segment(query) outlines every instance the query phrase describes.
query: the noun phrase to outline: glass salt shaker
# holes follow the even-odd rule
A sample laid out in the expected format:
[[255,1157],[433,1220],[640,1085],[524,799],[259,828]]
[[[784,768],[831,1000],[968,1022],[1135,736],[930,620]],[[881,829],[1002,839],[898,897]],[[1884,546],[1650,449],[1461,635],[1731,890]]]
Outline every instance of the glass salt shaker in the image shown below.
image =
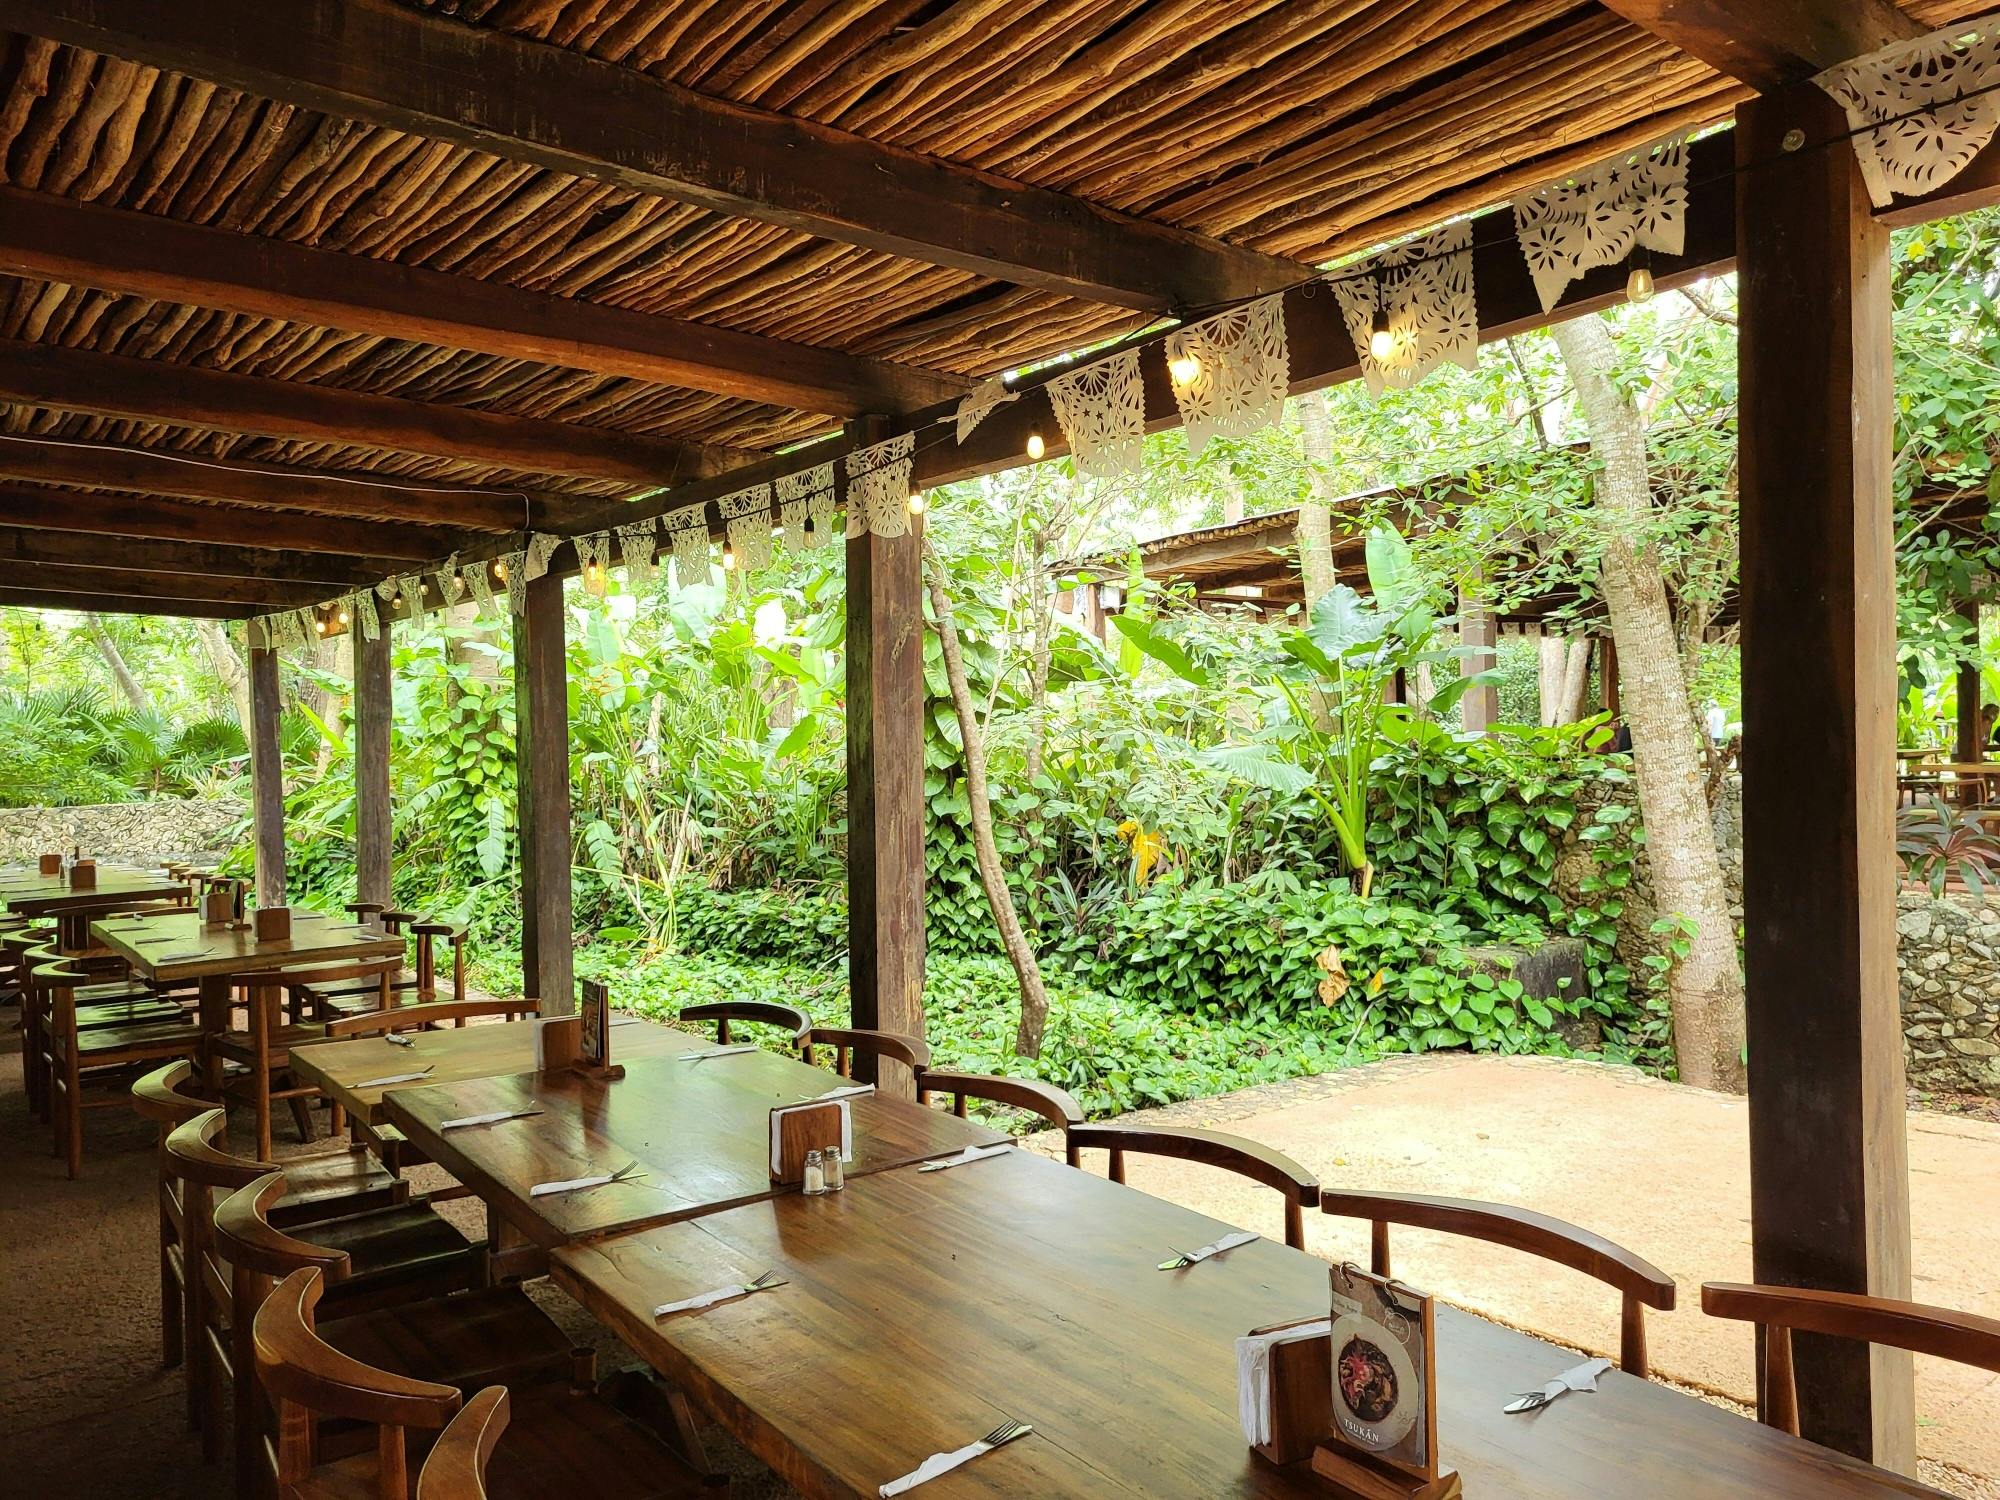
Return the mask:
[[823,1153],[823,1167],[825,1190],[830,1193],[841,1191],[844,1187],[844,1166],[840,1150],[837,1146],[826,1148]]
[[823,1154],[818,1148],[808,1150],[803,1167],[802,1191],[806,1195],[820,1195],[828,1191]]

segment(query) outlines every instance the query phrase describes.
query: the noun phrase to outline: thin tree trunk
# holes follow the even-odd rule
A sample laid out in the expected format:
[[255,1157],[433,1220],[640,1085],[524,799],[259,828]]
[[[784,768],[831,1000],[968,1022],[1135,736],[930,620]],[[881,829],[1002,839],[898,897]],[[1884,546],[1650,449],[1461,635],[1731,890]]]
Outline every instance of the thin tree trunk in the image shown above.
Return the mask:
[[1296,528],[1301,576],[1307,612],[1336,582],[1331,553],[1329,509],[1333,457],[1329,419],[1323,395],[1311,392],[1296,402],[1301,424],[1302,447],[1310,477],[1308,492],[1300,501]]
[[1689,951],[1671,969],[1667,979],[1680,1078],[1699,1087],[1743,1090],[1744,1002],[1740,960],[1710,819],[1702,755],[1694,731],[1688,690],[1659,561],[1644,539],[1652,506],[1644,430],[1638,411],[1609,378],[1615,354],[1601,317],[1589,316],[1555,325],[1552,330],[1569,370],[1600,466],[1594,502],[1604,522],[1605,540],[1600,581],[1619,657],[1622,708],[1632,743],[1655,897],[1662,915],[1676,915],[1690,923]]
[[1022,1011],[1016,1039],[1016,1054],[1030,1059],[1040,1056],[1049,1004],[1034,951],[1027,940],[1006,882],[994,835],[982,729],[976,717],[949,597],[944,587],[941,564],[926,543],[924,551],[928,587],[949,688],[962,739],[972,831],[980,876],[1006,952],[1016,974],[1022,997]]
[[198,620],[193,623],[225,694],[233,705],[246,739],[250,733],[251,719],[247,671],[242,657],[223,626],[215,620]]
[[1025,600],[1030,614],[1029,675],[1024,778],[1031,787],[1042,775],[1048,722],[1048,693],[1054,624],[1054,596],[1046,574],[1050,528],[1039,524],[1024,529],[1021,553],[1025,587]]
[[153,704],[149,694],[133,675],[99,615],[95,613],[89,613],[84,616],[87,631],[133,709],[141,713],[152,713]]

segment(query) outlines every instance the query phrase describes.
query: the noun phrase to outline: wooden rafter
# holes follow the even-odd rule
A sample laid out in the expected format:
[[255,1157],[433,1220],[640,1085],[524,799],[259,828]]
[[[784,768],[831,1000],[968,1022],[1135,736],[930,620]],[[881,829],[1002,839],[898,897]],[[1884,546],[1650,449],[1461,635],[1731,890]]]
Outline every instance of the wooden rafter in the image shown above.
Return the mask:
[[607,479],[642,487],[715,473],[755,455],[574,425],[148,360],[57,347],[0,342],[0,401],[285,440],[356,445],[578,478]]
[[440,528],[336,517],[303,517],[287,512],[201,504],[177,499],[117,495],[0,485],[0,522],[24,529],[231,546],[284,549],[385,562],[384,572],[394,571],[394,565],[443,558],[456,547],[459,534]]
[[101,537],[81,533],[40,530],[0,525],[0,563],[18,566],[91,566],[127,572],[197,575],[225,578],[269,579],[350,588],[372,585],[394,569],[389,565],[291,549],[237,547],[200,543],[129,539],[108,547]]
[[507,533],[523,529],[562,529],[593,517],[602,506],[576,497],[531,490],[478,490],[381,478],[365,474],[329,473],[233,459],[224,461],[164,451],[0,435],[0,477],[46,484],[272,507],[475,532]]
[[946,399],[965,387],[956,377],[815,346],[526,291],[465,276],[339,253],[11,188],[0,189],[0,271],[63,283],[568,367],[838,416],[907,411]]
[[320,602],[341,591],[323,585],[254,578],[219,577],[202,574],[143,573],[102,566],[46,563],[9,573],[8,587],[26,592],[88,593],[108,596],[127,595],[139,599],[207,600],[211,602],[253,605],[264,609],[293,608]]
[[205,0],[199,5],[161,5],[149,0],[5,0],[0,25],[269,97],[759,221],[1020,284],[1148,311],[1203,307],[1294,285],[1310,273],[1304,266],[1094,206],[1083,200],[896,148],[820,124],[711,97],[578,52],[408,9],[392,0]]
[[1925,33],[1926,27],[1889,0],[1604,0],[1605,7],[1728,75],[1767,92],[1804,79],[1828,67]]
[[267,612],[258,606],[197,599],[143,598],[127,593],[41,592],[0,584],[0,606],[41,609],[56,609],[93,613],[117,613],[190,618],[241,619]]

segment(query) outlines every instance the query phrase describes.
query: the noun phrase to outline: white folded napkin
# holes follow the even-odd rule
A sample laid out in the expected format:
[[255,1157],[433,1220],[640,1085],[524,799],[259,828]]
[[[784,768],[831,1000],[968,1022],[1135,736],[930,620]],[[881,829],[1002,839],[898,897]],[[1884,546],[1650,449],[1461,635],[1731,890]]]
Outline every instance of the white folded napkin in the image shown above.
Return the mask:
[[419,1071],[407,1072],[383,1076],[357,1082],[349,1086],[356,1089],[378,1087],[395,1084],[425,1080],[429,1075],[429,1069]]
[[1014,1144],[1010,1141],[986,1146],[969,1147],[953,1156],[926,1163],[919,1168],[920,1172],[940,1171],[990,1158],[1011,1150]]
[[210,955],[206,948],[169,953],[147,955],[148,961],[155,963],[177,962],[204,958]]
[[885,1500],[901,1495],[994,1449],[996,1445],[981,1439],[949,1452],[935,1454],[928,1458],[914,1471],[880,1486],[877,1494]]
[[587,1189],[605,1185],[619,1179],[618,1173],[606,1173],[598,1175],[540,1183],[531,1188],[531,1196],[539,1197]]
[[1596,1392],[1598,1379],[1611,1368],[1611,1360],[1603,1358],[1595,1358],[1573,1367],[1545,1383],[1540,1390],[1517,1396],[1502,1407],[1508,1413],[1535,1411],[1572,1391]]
[[679,1055],[679,1060],[688,1061],[755,1051],[759,1049],[756,1043],[745,1043],[685,1052]]
[[499,1110],[442,1121],[439,1128],[446,1131],[461,1128],[480,1126],[539,1115],[543,1111],[533,1108]]
[[[1258,1239],[1259,1235],[1252,1232],[1237,1232],[1225,1236],[1212,1243],[1185,1253],[1185,1260],[1188,1265],[1196,1264]],[[1162,1269],[1179,1269],[1184,1268],[1168,1262],[1162,1264]]]
[[755,1291],[771,1289],[764,1287],[752,1287],[746,1284],[731,1284],[676,1301],[658,1305],[653,1310],[653,1317],[660,1318],[678,1313],[703,1310],[721,1303],[753,1295]]
[[1246,1441],[1253,1445],[1269,1442],[1272,1436],[1273,1406],[1270,1372],[1271,1350],[1278,1345],[1326,1335],[1332,1330],[1329,1318],[1239,1337],[1236,1341],[1239,1393],[1239,1418]]
[[857,1084],[830,1089],[815,1096],[811,1102],[822,1102],[872,1094],[876,1091],[876,1084]]

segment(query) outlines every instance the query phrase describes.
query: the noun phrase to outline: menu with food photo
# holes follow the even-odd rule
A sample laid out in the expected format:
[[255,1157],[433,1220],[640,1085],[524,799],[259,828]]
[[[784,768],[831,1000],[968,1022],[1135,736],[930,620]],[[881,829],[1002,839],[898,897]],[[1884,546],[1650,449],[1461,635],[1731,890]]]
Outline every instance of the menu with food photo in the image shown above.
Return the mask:
[[1340,1442],[1376,1463],[1385,1464],[1418,1480],[1438,1478],[1432,1348],[1435,1315],[1433,1298],[1350,1265],[1331,1268],[1331,1287],[1334,1432]]

